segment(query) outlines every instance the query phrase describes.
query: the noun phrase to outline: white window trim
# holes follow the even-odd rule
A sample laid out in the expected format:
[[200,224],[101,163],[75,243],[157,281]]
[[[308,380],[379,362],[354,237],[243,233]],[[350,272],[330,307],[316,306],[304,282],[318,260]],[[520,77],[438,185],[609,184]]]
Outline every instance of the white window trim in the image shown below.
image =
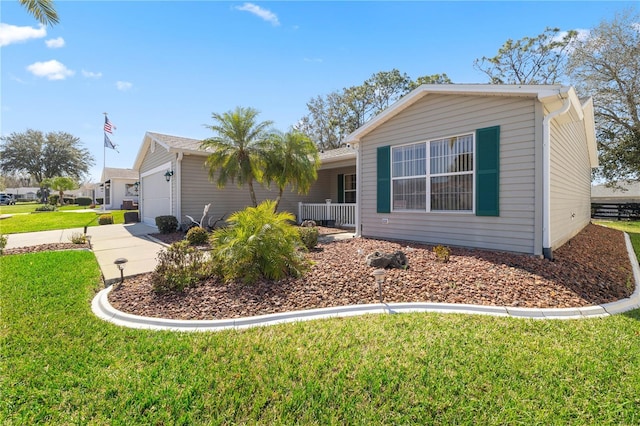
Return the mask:
[[[477,156],[476,131],[470,131],[453,135],[431,138],[424,141],[420,141],[391,146],[390,159],[390,175],[391,179],[390,198],[390,202],[391,212],[413,213],[448,214],[475,215],[476,209],[476,186],[477,164]],[[472,137],[473,159],[473,172],[467,172],[444,173],[431,175],[431,153],[430,146],[431,142],[452,138],[456,138],[469,135]],[[431,186],[430,177],[461,175],[467,175],[472,174],[472,210],[431,210]],[[419,144],[425,144],[426,154],[426,175],[418,175],[407,177],[393,177],[393,150],[405,146],[417,145]],[[395,209],[393,201],[394,199],[394,187],[393,182],[396,180],[409,179],[424,178],[426,182],[425,198],[426,196],[425,210],[411,209]]]

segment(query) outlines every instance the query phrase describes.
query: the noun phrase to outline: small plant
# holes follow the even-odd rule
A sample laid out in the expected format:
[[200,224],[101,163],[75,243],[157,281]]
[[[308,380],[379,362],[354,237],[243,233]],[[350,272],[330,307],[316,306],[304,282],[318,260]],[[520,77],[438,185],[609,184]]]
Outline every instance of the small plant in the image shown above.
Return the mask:
[[98,222],[100,225],[104,225],[113,224],[113,216],[110,214],[103,214],[99,216]]
[[86,235],[82,233],[78,232],[74,232],[69,238],[70,241],[74,244],[85,244],[87,241]]
[[209,237],[209,233],[203,228],[199,226],[195,226],[190,228],[186,235],[186,239],[188,240],[191,245],[201,245],[206,243]]
[[239,279],[248,284],[254,283],[262,277],[273,280],[278,280],[288,276],[301,276],[308,268],[310,263],[299,249],[304,249],[300,236],[295,226],[290,225],[294,218],[292,214],[286,212],[274,213],[275,201],[268,200],[255,207],[250,207],[231,215],[228,220],[229,226],[214,231],[211,239],[213,248],[212,255],[215,267],[215,273],[227,281]]
[[35,212],[52,212],[57,210],[56,206],[55,205],[51,205],[43,204],[35,209]]
[[211,276],[211,272],[210,263],[205,260],[205,253],[189,245],[188,241],[183,240],[172,244],[166,251],[161,252],[158,256],[158,263],[151,275],[151,280],[152,288],[158,293],[164,293],[172,291],[182,291],[188,287],[193,287],[203,279]]
[[441,262],[445,263],[449,262],[450,258],[451,251],[449,247],[439,245],[433,248],[433,250],[436,256],[436,259]]
[[91,197],[76,197],[75,201],[78,206],[89,206],[91,205],[93,201]]
[[162,234],[167,234],[177,231],[179,223],[176,217],[169,215],[165,215],[163,216],[159,216],[155,218],[155,222],[158,229]]
[[8,236],[1,234],[0,235],[0,255],[2,255],[7,244],[8,240]]
[[310,250],[316,247],[318,243],[318,239],[319,233],[318,228],[314,227],[299,227],[298,230],[301,239],[306,248]]

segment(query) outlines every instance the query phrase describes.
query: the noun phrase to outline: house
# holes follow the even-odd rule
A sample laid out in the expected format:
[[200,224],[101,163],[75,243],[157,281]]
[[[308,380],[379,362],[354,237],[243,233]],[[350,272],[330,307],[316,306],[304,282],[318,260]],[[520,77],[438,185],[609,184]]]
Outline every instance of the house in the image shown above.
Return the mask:
[[[573,88],[559,85],[531,86],[499,85],[423,85],[411,92],[348,136],[345,141],[346,147],[322,153],[318,179],[307,196],[285,191],[280,209],[294,213],[299,221],[306,219],[327,219],[354,226],[358,236],[516,252],[553,257],[553,252],[589,224],[591,168],[598,166],[592,99],[579,99]],[[211,183],[204,162],[208,153],[199,149],[199,140],[146,132],[133,167],[140,173],[140,208],[142,221],[154,225],[157,215],[174,215],[182,223],[188,222],[186,215],[200,219],[204,204],[210,203],[209,220],[215,220],[250,205],[248,189],[235,187],[230,181],[223,191]],[[255,185],[258,199],[276,198],[277,191]]]
[[346,137],[346,142],[357,149],[357,230],[364,237],[407,240],[430,243],[517,252],[553,258],[553,252],[589,224],[591,168],[598,167],[592,99],[579,99],[572,87],[556,85],[535,86],[513,85],[422,85]]
[[96,199],[102,199],[103,206],[107,209],[127,209],[129,210],[137,208],[139,196],[138,197],[139,187],[139,176],[138,171],[133,169],[113,168],[105,167],[102,173],[101,182],[96,188],[95,195]]
[[[192,139],[151,132],[146,132],[134,164],[134,169],[139,171],[140,179],[140,217],[143,222],[155,226],[155,218],[164,215],[174,215],[181,224],[189,224],[188,215],[199,221],[205,205],[211,203],[206,225],[213,225],[213,222],[245,208],[252,203],[247,187],[238,188],[233,182],[228,182],[224,189],[220,189],[209,178],[209,169],[204,165],[209,152],[200,149],[201,140]],[[286,190],[280,203],[279,211],[289,211],[299,218],[299,203],[323,202],[327,200],[337,203],[343,201],[346,193],[347,199],[355,202],[355,189],[351,189],[351,182],[355,183],[355,151],[347,147],[320,154],[322,163],[318,173],[318,178],[308,195],[302,195]],[[275,199],[278,193],[277,188],[266,188],[259,185],[254,185],[258,202],[268,199]],[[348,185],[344,188],[345,178]]]
[[617,204],[630,203],[640,203],[640,182],[633,182],[626,181],[617,183],[618,187],[609,187],[604,184],[594,185],[591,189],[591,203],[613,203]]

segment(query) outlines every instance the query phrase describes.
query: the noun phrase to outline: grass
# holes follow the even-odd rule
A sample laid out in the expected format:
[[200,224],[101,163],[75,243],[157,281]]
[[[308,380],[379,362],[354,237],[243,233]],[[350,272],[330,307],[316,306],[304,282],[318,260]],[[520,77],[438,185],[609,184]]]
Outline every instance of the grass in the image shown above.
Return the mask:
[[640,424],[640,310],[607,318],[569,321],[547,321],[477,316],[422,314],[382,315],[307,322],[236,331],[209,333],[156,332],[121,328],[98,319],[90,312],[90,301],[100,283],[100,272],[92,252],[74,251],[0,256],[0,345],[0,424],[227,424],[231,423],[294,424]]
[[[83,209],[83,207],[73,206],[63,206],[56,212],[41,212],[35,213],[36,204],[29,204],[30,210],[26,210],[26,205],[4,206],[0,212],[3,214],[14,214],[11,217],[0,220],[0,234],[9,234],[42,231],[59,229],[82,228],[85,226],[97,226],[100,212],[73,212],[73,210]],[[114,223],[124,223],[124,210],[108,211],[113,217]],[[15,211],[10,208],[16,207]]]

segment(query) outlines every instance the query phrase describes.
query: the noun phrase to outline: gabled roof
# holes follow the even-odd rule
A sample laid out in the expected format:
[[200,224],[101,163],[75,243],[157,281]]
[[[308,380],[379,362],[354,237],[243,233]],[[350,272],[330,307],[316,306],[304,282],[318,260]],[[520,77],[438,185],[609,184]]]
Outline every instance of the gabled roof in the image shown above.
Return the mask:
[[104,182],[111,179],[120,179],[139,180],[139,171],[132,169],[119,168],[115,168],[105,167],[102,172],[101,181]]
[[[186,154],[206,156],[212,151],[200,149],[201,140],[182,137],[151,132],[146,132],[141,146],[134,163],[134,169],[139,170],[145,155],[151,144],[155,144],[168,152],[182,152]],[[353,158],[355,159],[355,150],[346,147],[320,152],[319,156],[322,164]]]

